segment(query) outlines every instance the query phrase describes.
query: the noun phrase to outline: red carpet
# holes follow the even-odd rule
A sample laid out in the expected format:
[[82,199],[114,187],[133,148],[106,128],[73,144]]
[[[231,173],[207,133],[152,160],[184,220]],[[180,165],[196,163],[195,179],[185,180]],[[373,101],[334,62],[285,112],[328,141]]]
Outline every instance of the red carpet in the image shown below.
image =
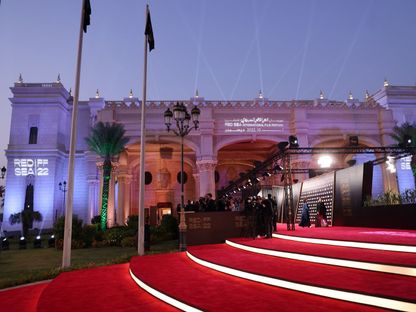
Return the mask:
[[270,286],[234,277],[205,268],[193,262],[183,253],[170,254],[140,257],[135,257],[131,260],[130,267],[137,277],[154,288],[192,306],[205,311],[278,311],[381,311],[381,309],[335,300]]
[[35,312],[37,303],[40,296],[43,290],[48,286],[49,282],[41,282],[33,284],[10,289],[2,290],[0,292],[0,303],[1,311],[14,312]]
[[[310,294],[268,285],[221,273],[198,264],[187,257],[185,253],[176,253],[132,258],[130,268],[137,277],[153,288],[184,303],[205,311],[361,311],[383,311],[378,308],[325,297],[319,296],[316,289]],[[0,310],[29,312],[70,311],[177,311],[176,309],[145,292],[134,282],[129,273],[129,263],[75,271],[61,274],[51,282],[0,291]],[[306,285],[314,286],[392,299],[412,304],[390,307],[414,311],[412,303],[416,303],[416,278],[407,276],[348,268],[262,255],[220,244],[190,247],[188,251],[197,257],[213,263],[243,271]],[[303,243],[279,239],[257,240],[234,239],[238,242],[260,248],[342,259],[380,263],[401,266],[416,267],[416,257],[413,253],[383,251]],[[300,228],[295,231],[286,231],[286,225],[279,225],[278,234],[318,238],[416,246],[416,231],[337,227],[323,228]]]
[[61,274],[51,282],[49,286],[43,292],[40,298],[37,311],[44,312],[57,311],[61,312],[100,311],[177,311],[177,310],[153,297],[139,288],[131,278],[128,270],[129,264],[120,264],[90,269],[78,270]]
[[332,246],[326,245],[305,243],[276,238],[272,239],[256,239],[256,240],[244,238],[238,239],[230,239],[230,241],[259,248],[289,252],[333,258],[368,262],[401,266],[416,267],[416,256],[414,253],[398,252],[393,252],[377,250],[346,247]]
[[341,267],[337,267],[307,262],[256,254],[230,247],[224,244],[217,245],[196,246],[189,248],[189,252],[196,257],[210,262],[248,272],[290,281],[316,286],[341,290],[395,299],[403,301],[416,302],[416,285],[414,277],[402,276],[398,276],[385,273],[374,272]]
[[416,246],[416,230],[405,230],[390,229],[370,228],[344,227],[336,226],[332,227],[304,228],[296,225],[295,231],[287,231],[287,227],[286,224],[278,224],[277,234],[296,236],[337,240],[341,240],[365,242],[391,244]]

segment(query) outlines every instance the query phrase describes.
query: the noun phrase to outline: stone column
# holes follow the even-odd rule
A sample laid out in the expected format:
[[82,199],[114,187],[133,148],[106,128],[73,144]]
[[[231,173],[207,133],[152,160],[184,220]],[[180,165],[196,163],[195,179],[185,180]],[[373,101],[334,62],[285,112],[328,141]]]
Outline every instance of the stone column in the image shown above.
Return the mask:
[[107,221],[108,227],[111,227],[115,225],[115,175],[114,170],[111,175],[109,191],[108,205],[107,210]]
[[96,178],[95,177],[87,180],[88,184],[88,210],[86,223],[89,224],[91,223],[91,219],[96,215],[98,215],[99,210],[98,203],[99,205],[98,198],[98,191],[99,183],[100,181]]
[[[394,128],[394,123],[392,122],[390,117],[391,111],[382,111],[379,115],[379,120],[382,146],[390,146],[396,144],[396,143],[390,135],[391,131],[390,129]],[[398,193],[399,191],[396,172],[392,173],[385,168],[387,168],[386,164],[382,164],[383,172],[382,170],[383,178],[383,183],[385,192],[389,190],[394,191],[392,192]]]
[[[200,189],[200,174],[198,173],[193,173],[193,175],[195,183],[195,200],[198,200],[200,196],[201,198]],[[214,182],[215,184],[215,181]]]
[[116,220],[118,225],[123,225],[127,220],[128,215],[129,217],[130,211],[130,191],[131,175],[126,174],[122,174],[118,176],[118,193],[117,204],[118,202],[116,214],[117,216]]
[[203,196],[208,193],[212,194],[214,199],[216,197],[215,186],[215,169],[217,164],[217,160],[201,160],[196,162],[197,167],[199,172],[199,194]]

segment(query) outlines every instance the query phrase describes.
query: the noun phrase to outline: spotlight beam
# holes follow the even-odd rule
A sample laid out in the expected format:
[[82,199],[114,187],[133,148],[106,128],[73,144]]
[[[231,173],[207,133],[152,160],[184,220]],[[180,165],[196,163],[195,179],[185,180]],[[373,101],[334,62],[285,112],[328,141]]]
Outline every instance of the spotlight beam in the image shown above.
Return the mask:
[[194,91],[198,89],[199,78],[199,74],[201,59],[202,39],[203,30],[205,21],[206,2],[204,1],[203,0],[201,7],[201,14],[198,37],[197,54],[196,71],[195,76]]
[[196,46],[197,48],[201,46],[200,53],[200,54],[205,65],[219,92],[220,93],[223,100],[226,101],[226,98],[222,89],[213,71],[211,66],[208,61],[202,49],[202,44],[198,44],[198,40],[197,40],[192,28],[187,21],[188,21],[188,19],[183,12],[179,6],[179,5],[174,6],[177,10],[180,16],[180,18],[184,25],[188,30],[191,39]]
[[340,78],[343,73],[345,66],[350,57],[355,46],[364,23],[367,19],[368,14],[372,5],[372,2],[370,2],[363,14],[359,23],[357,27],[352,40],[345,56],[344,59],[334,83],[330,93],[329,94],[329,98],[332,98],[334,90],[336,89],[338,82]]
[[[264,19],[265,13],[269,10],[267,10],[270,4],[270,2],[268,2],[264,8],[260,19],[260,23],[257,23],[254,36],[253,37],[251,41],[248,49],[245,56],[243,63],[241,67],[235,83],[232,90],[229,98],[230,100],[234,98],[234,95],[237,88],[240,82],[243,73],[246,67],[249,57],[250,56],[255,44],[257,35],[262,26],[262,22]],[[263,85],[263,83],[260,84]]]
[[311,28],[315,10],[315,2],[313,2],[309,18],[308,26],[306,35],[305,40],[304,46],[302,59],[298,82],[296,93],[296,101],[299,97],[299,92],[303,75],[305,61],[309,46],[309,43],[311,35]]

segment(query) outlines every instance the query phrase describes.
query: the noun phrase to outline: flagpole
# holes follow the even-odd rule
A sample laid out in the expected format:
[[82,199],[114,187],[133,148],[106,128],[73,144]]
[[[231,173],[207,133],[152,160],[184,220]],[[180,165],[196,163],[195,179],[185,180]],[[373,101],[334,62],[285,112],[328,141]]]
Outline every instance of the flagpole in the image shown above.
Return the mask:
[[62,269],[71,266],[71,251],[72,229],[73,202],[74,186],[74,168],[75,158],[76,142],[77,128],[78,106],[80,83],[80,76],[82,52],[83,40],[83,26],[85,3],[86,0],[82,0],[82,4],[79,35],[78,49],[76,69],[75,90],[72,111],[70,144],[68,170],[68,192],[66,204],[65,218],[64,239],[63,250]]
[[[148,36],[147,33],[144,37],[144,59],[143,82],[143,97],[141,107],[141,128],[140,151],[140,168],[139,191],[139,202],[138,231],[138,253],[140,256],[144,255],[144,224],[145,226],[144,217],[144,202],[145,180],[145,170],[144,166],[145,160],[145,140],[146,136],[145,129],[145,117],[146,99],[147,77],[147,42]],[[146,5],[145,17],[145,21],[147,21],[148,14],[150,6]]]

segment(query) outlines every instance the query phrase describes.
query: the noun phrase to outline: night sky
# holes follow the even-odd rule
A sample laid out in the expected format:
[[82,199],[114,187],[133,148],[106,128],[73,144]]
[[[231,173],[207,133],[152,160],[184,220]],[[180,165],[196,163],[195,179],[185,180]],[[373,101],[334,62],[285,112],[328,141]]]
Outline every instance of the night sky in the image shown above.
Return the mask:
[[[350,89],[355,97],[362,99],[367,88],[372,94],[382,87],[384,77],[393,85],[416,85],[416,1],[410,0],[346,0],[288,1],[270,0],[259,1],[249,0],[157,0],[149,1],[155,38],[155,49],[149,54],[148,99],[161,100],[189,99],[198,88],[200,96],[210,100],[249,100],[256,97],[261,89],[265,97],[275,100],[308,99],[317,98],[321,89],[329,99],[345,100]],[[82,0],[2,0],[0,8],[0,132],[0,149],[5,149],[8,143],[11,109],[9,99],[11,93],[9,89],[21,73],[25,82],[54,82],[59,72],[65,87],[74,89],[76,53],[81,5]],[[81,81],[81,101],[94,96],[97,88],[105,99],[118,100],[127,97],[130,89],[141,99],[145,0],[91,0],[92,9],[91,24],[85,37]],[[3,151],[0,156],[0,166],[6,165]]]

